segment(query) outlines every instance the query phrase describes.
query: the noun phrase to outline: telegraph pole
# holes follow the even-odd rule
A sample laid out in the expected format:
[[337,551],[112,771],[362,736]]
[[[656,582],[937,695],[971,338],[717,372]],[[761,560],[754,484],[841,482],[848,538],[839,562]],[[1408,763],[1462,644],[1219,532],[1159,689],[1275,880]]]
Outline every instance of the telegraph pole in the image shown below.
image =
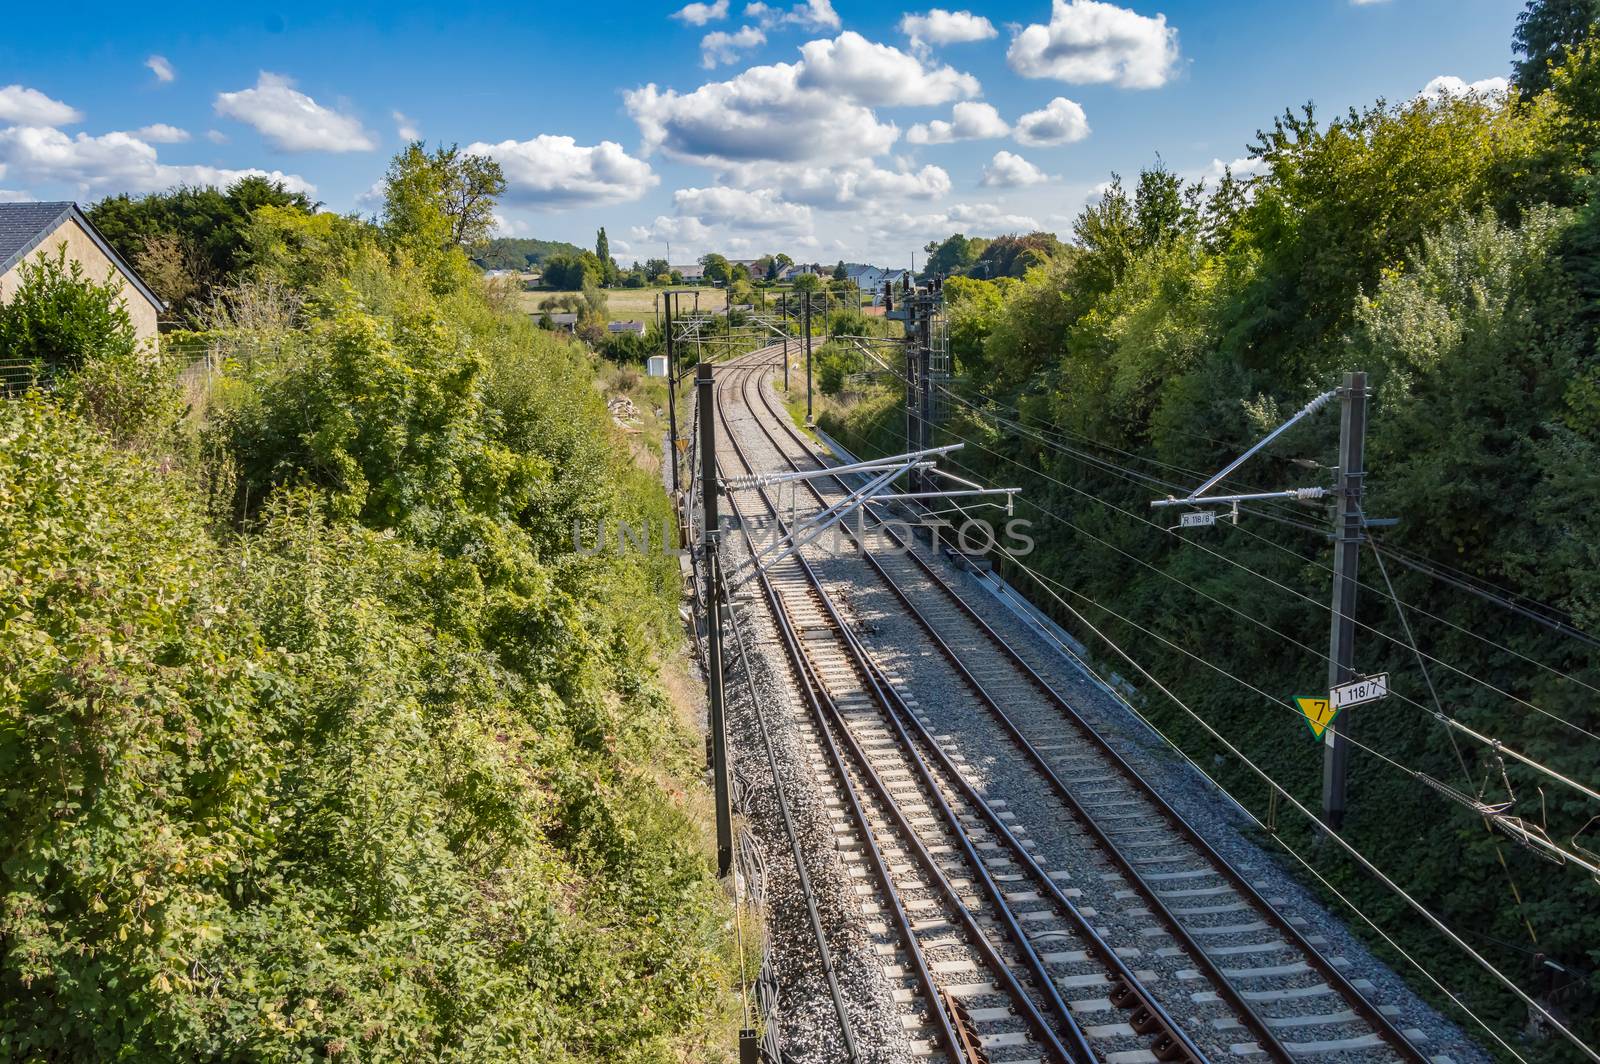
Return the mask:
[[780,294],[780,320],[783,324],[783,360],[784,388],[786,396],[790,386],[789,345],[788,320],[787,292]]
[[[1354,646],[1359,554],[1364,535],[1364,440],[1366,429],[1366,372],[1348,372],[1341,393],[1340,447],[1335,519],[1335,545],[1330,644],[1329,691],[1354,679]],[[1334,719],[1325,730],[1322,803],[1322,818],[1329,828],[1341,831],[1347,807],[1348,732],[1351,721]]]
[[810,292],[806,292],[803,307],[803,323],[806,365],[806,424],[809,428],[814,424],[813,417],[811,312],[812,297]]
[[731,869],[733,846],[731,824],[731,802],[725,726],[722,657],[722,614],[718,548],[719,533],[715,444],[715,396],[712,364],[702,361],[697,368],[703,511],[703,548],[706,589],[709,711],[708,728],[710,733],[719,878],[725,877]]
[[677,366],[674,356],[673,333],[673,292],[669,289],[663,296],[665,326],[664,331],[667,366],[667,386],[669,394],[668,410],[670,439],[669,460],[671,467],[671,488],[675,501],[680,489],[678,462],[678,441],[676,411],[676,386]]
[[[906,393],[905,452],[910,453],[920,450],[919,400],[918,373],[920,365],[916,343],[917,329],[915,301],[907,296],[903,305],[905,338],[905,375]],[[913,491],[919,490],[919,473],[912,471],[909,481]]]
[[931,375],[932,337],[932,322],[934,307],[934,297],[931,286],[922,301],[921,311],[917,319],[917,330],[920,434],[917,449],[926,450],[932,447],[932,423],[933,417]]

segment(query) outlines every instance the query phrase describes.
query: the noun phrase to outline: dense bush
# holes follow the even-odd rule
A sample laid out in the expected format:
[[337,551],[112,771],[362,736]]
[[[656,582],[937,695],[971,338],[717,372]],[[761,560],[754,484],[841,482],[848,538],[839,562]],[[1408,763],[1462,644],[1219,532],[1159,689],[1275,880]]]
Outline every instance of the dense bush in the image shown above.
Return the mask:
[[[1600,660],[1588,644],[1554,632],[1516,609],[1547,613],[1585,632],[1600,627],[1600,362],[1597,358],[1600,192],[1590,171],[1600,131],[1600,49],[1593,40],[1567,48],[1545,94],[1425,99],[1355,110],[1325,123],[1308,111],[1284,115],[1252,147],[1264,168],[1247,186],[1195,187],[1157,165],[1126,190],[1117,182],[1076,220],[1073,246],[1014,282],[949,281],[950,339],[968,408],[953,401],[939,442],[968,442],[951,460],[992,482],[1022,485],[1018,513],[1037,522],[1031,564],[1086,597],[1067,599],[1310,808],[1319,806],[1321,758],[1286,699],[1324,686],[1329,561],[1324,511],[1266,506],[1187,545],[1142,517],[1171,484],[1195,485],[1351,368],[1370,371],[1367,513],[1400,521],[1378,532],[1387,566],[1363,551],[1358,669],[1391,672],[1397,696],[1347,715],[1361,742],[1435,781],[1503,802],[1565,844],[1594,849],[1593,804],[1515,764],[1503,775],[1491,748],[1446,732],[1431,716],[1435,690],[1444,713],[1593,786]],[[1583,1038],[1600,1039],[1600,912],[1585,878],[1516,846],[1415,777],[1360,751],[1353,753],[1347,837],[1503,970],[1571,1019]],[[1278,812],[1280,835],[1510,1039],[1524,1038],[1528,1012],[1464,954],[1412,919],[1391,893],[1312,840],[1310,826]],[[1324,414],[1300,426],[1241,473],[1240,490],[1329,483],[1338,419]],[[1165,730],[1266,819],[1267,790],[1170,701],[1151,688],[1144,703]],[[904,413],[888,391],[821,422],[866,454],[901,450]],[[1127,664],[1015,569],[1012,574],[1127,676]],[[1425,677],[1388,593],[1389,578],[1430,667]],[[1571,1048],[1551,1038],[1526,1048],[1530,1060],[1572,1060]],[[1511,610],[1458,584],[1514,599]],[[1396,957],[1424,994],[1433,988]]]
[[0,359],[20,359],[32,362],[43,376],[78,368],[88,361],[131,356],[138,347],[137,335],[124,305],[123,283],[117,278],[91,279],[77,260],[67,261],[64,243],[52,255],[48,252],[18,266],[19,284],[9,300],[0,306]]
[[817,386],[824,395],[835,396],[844,389],[850,376],[866,370],[866,359],[858,347],[845,341],[830,341],[815,349],[813,354]]
[[676,559],[575,552],[574,524],[591,543],[597,524],[670,518],[660,486],[628,463],[581,349],[501,310],[457,270],[458,252],[397,251],[371,226],[266,207],[250,223],[256,270],[230,297],[240,306],[292,306],[293,330],[263,344],[283,315],[247,315],[256,327],[197,338],[273,354],[235,360],[192,419],[198,439],[120,447],[107,430],[171,400],[171,373],[136,375],[90,348],[56,395],[0,404],[0,812],[10,827],[0,844],[0,1057],[30,1059],[676,1060],[722,1000],[725,910],[688,797],[699,746],[658,684],[655,663],[676,641]]

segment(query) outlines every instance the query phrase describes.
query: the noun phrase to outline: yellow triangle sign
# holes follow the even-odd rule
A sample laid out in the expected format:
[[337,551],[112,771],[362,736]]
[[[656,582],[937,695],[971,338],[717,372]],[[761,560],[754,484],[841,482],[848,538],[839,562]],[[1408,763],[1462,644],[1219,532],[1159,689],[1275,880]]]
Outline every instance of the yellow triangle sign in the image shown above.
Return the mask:
[[1296,696],[1295,700],[1315,738],[1321,740],[1326,729],[1337,715],[1339,710],[1331,706],[1329,699],[1303,696]]

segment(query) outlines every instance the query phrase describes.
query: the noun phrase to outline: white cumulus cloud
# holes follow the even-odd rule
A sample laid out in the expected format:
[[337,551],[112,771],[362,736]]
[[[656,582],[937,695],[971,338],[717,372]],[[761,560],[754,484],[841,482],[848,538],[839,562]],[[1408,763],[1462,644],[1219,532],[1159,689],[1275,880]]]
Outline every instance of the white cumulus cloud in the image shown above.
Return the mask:
[[831,40],[819,39],[803,44],[800,85],[842,95],[867,106],[931,105],[978,95],[982,88],[976,78],[947,66],[927,67],[915,57],[893,47],[870,41],[851,30]]
[[964,10],[954,12],[935,8],[921,14],[906,13],[897,27],[909,40],[914,51],[924,55],[931,47],[992,39],[999,34],[990,19]]
[[170,125],[162,123],[155,123],[136,130],[134,135],[145,141],[153,143],[183,143],[191,139],[190,135],[186,130]]
[[1145,16],[1102,0],[1053,0],[1050,23],[1030,25],[1016,33],[1006,55],[1013,71],[1027,78],[1049,78],[1071,83],[1114,83],[1127,88],[1156,88],[1168,82],[1180,57],[1176,30],[1168,25],[1164,14]]
[[[644,242],[676,241],[680,244],[700,244],[709,238],[711,230],[695,217],[676,217],[660,215],[649,226],[632,226],[628,234],[634,240]],[[682,262],[681,256],[676,261]]]
[[1505,77],[1490,77],[1469,83],[1457,76],[1445,75],[1431,79],[1419,94],[1421,98],[1437,99],[1446,97],[1479,96],[1496,96],[1503,95],[1508,91],[1509,83]]
[[794,25],[806,30],[825,30],[838,29],[841,25],[841,20],[833,8],[830,0],[806,0],[787,10],[758,1],[745,5],[744,17],[757,21],[762,27],[768,29],[783,25]]
[[767,37],[762,30],[753,26],[745,26],[735,32],[715,31],[705,35],[700,42],[702,67],[713,70],[718,64],[732,63],[736,61],[741,51],[764,44]]
[[717,0],[710,4],[699,2],[690,3],[672,14],[672,18],[682,21],[689,25],[702,26],[710,22],[726,18],[730,0]]
[[906,140],[913,144],[939,144],[962,140],[999,138],[1005,136],[1012,130],[991,104],[972,101],[964,101],[954,104],[951,121],[935,120],[914,125],[907,131]]
[[117,131],[97,136],[81,133],[72,136],[53,128],[19,126],[0,130],[0,169],[34,184],[60,184],[75,187],[80,194],[160,191],[179,184],[226,186],[247,175],[265,176],[314,198],[316,187],[297,175],[254,168],[230,169],[193,165],[169,165],[160,162],[155,147],[135,134]]
[[56,126],[80,122],[84,116],[80,111],[39,91],[17,84],[0,87],[0,123],[33,126]]
[[1210,184],[1214,184],[1222,179],[1225,174],[1230,173],[1236,180],[1246,181],[1267,171],[1267,162],[1259,157],[1246,156],[1227,161],[1214,157],[1209,164],[1201,170],[1188,172],[1183,175],[1189,181],[1202,180]]
[[1044,183],[1050,180],[1049,176],[1022,156],[1003,150],[996,153],[989,164],[983,169],[982,185],[989,187],[1022,187]]
[[164,57],[160,55],[150,55],[145,62],[145,65],[152,73],[159,82],[166,83],[172,82],[176,77],[176,73],[170,62]]
[[777,64],[752,67],[729,80],[707,83],[687,94],[650,85],[625,93],[625,107],[640,129],[646,154],[659,149],[678,160],[716,166],[755,162],[830,164],[845,163],[882,154],[900,136],[894,123],[881,123],[871,110],[835,93],[800,86],[801,64]]
[[410,142],[421,139],[420,129],[415,121],[400,111],[393,110],[391,116],[396,125],[396,132],[400,139]]
[[801,166],[772,167],[754,163],[732,168],[723,177],[729,183],[745,187],[773,187],[789,201],[828,210],[847,210],[867,203],[877,208],[887,202],[938,199],[948,194],[952,186],[948,172],[935,165],[889,170],[867,163],[815,167]]
[[214,104],[217,113],[252,126],[273,146],[287,152],[324,151],[336,153],[371,150],[377,147],[376,140],[355,117],[343,114],[317,103],[313,98],[296,90],[288,77],[262,71],[254,88],[219,94]]
[[810,228],[811,212],[809,207],[786,202],[778,191],[773,189],[687,188],[674,192],[675,207],[680,216],[693,217],[708,226],[732,226],[780,231],[806,231]]
[[1075,102],[1062,97],[1055,97],[1042,109],[1024,114],[1016,121],[1015,134],[1018,143],[1033,146],[1053,146],[1076,142],[1089,136],[1090,128],[1083,108]]
[[506,199],[516,202],[553,207],[618,203],[636,200],[660,181],[647,162],[629,155],[621,145],[607,140],[593,146],[578,145],[572,137],[543,134],[526,141],[507,140],[497,143],[474,142],[464,149],[469,153],[492,157],[501,165],[507,184]]

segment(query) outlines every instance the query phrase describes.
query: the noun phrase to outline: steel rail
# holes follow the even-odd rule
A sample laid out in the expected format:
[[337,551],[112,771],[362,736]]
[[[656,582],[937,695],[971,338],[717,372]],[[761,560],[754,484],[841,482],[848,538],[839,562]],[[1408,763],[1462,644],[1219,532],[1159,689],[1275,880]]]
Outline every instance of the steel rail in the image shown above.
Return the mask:
[[836,1016],[848,1061],[855,1062],[861,1059],[831,951],[822,922],[820,910],[786,794],[769,731],[752,676],[750,654],[745,641],[743,628],[735,610],[729,609],[728,613],[738,649],[746,686],[768,763],[773,774],[773,783],[781,820],[792,857],[796,865],[798,882]]
[[[940,812],[951,837],[961,845],[971,870],[1004,923],[1012,944],[1021,952],[1041,994],[1070,1036],[1070,1051],[1045,1018],[946,877],[883,782],[836,705],[830,704],[837,731],[878,797],[931,877],[937,881],[969,932],[970,941],[1006,984],[1013,999],[1021,1004],[1029,1022],[1060,1060],[1091,1062],[1099,1059],[1035,949],[964,827],[903,726],[896,711],[897,696],[867,652],[851,632],[810,564],[802,557],[795,558],[816,601],[825,610],[858,673],[898,735],[907,760]],[[945,762],[946,767],[984,818],[1026,862],[1032,857],[982,798]],[[1092,935],[1086,919],[1057,892],[1071,923]],[[729,426],[729,440],[745,469],[755,470]],[[760,487],[756,489],[781,523],[781,514]],[[1048,881],[1042,869],[1032,866],[1041,881]],[[1176,1060],[1204,1060],[1185,1054]],[[910,713],[901,703],[900,712]]]
[[[796,671],[816,728],[847,804],[851,817],[900,938],[904,944],[914,972],[914,977],[933,1016],[937,1036],[955,1060],[963,1060],[960,1043],[919,943],[856,789],[845,768],[844,758],[826,724],[826,713],[823,706],[827,693],[820,676],[815,674],[813,665],[805,654],[769,575],[762,572],[759,577],[772,616],[792,666]],[[745,523],[737,498],[730,492],[728,499],[731,512],[742,529]],[[731,438],[731,428],[719,407],[718,413]]]
[[[1276,930],[1304,956],[1307,962],[1383,1040],[1411,1064],[1429,1064],[1431,1058],[1415,1046],[1389,1017],[1354,986],[1290,920],[1280,914],[1243,875],[1238,872],[1092,725],[952,588],[915,547],[890,529],[883,532],[906,547],[906,554],[921,571],[980,632],[1054,706],[1135,790],[1153,806],[1159,815]],[[1067,787],[974,678],[971,684],[1009,725],[1008,729],[1030,757],[1065,794]],[[1241,1016],[1258,1036],[1265,1023],[1228,978],[1220,976],[1219,988],[1228,991],[1231,1005],[1236,995],[1242,1004]],[[1183,927],[1140,874],[1129,867],[1130,883],[1163,914],[1162,920]],[[895,595],[910,608],[923,628],[931,632],[931,625],[900,587],[861,546],[863,554],[880,573]],[[810,457],[811,451],[786,418],[775,411],[763,388],[758,390],[769,414]],[[1210,971],[1220,972],[1204,949],[1195,943],[1195,958]],[[1275,1036],[1268,1038],[1285,1060],[1294,1059]],[[1117,860],[1118,848],[1108,844],[1107,854]],[[970,678],[967,668],[958,663],[958,670]],[[1185,929],[1179,937],[1192,940]],[[946,654],[955,662],[954,654],[946,648]],[[828,467],[813,457],[819,468]],[[812,481],[806,485],[816,491]]]
[[[796,556],[814,596],[826,611],[861,676],[899,738],[907,759],[955,840],[959,842],[977,879],[1003,922],[1013,946],[1020,951],[1034,975],[1037,993],[1043,996],[1068,1033],[1073,1048],[1069,1051],[1020,985],[925,848],[912,825],[887,792],[843,716],[835,712],[836,727],[878,793],[927,868],[949,894],[975,945],[1010,985],[1014,996],[1027,1005],[1028,1019],[1064,1060],[1093,1061],[1099,1059],[1004,895],[925,761],[916,752],[917,746],[901,718],[909,717],[920,732],[921,727],[860,641],[853,634],[808,562]],[[987,802],[973,789],[936,746],[929,743],[944,769],[987,824],[1025,864],[1094,953],[1116,957],[1077,908],[1060,891]],[[1155,1024],[1168,1031],[1156,1044],[1170,1054],[1163,1059],[1203,1062],[1205,1058],[1161,1012]],[[1145,994],[1130,969],[1123,968],[1114,993],[1121,999],[1131,992]],[[729,439],[742,464],[753,472],[755,468],[730,430]],[[782,514],[761,489],[757,488],[780,524]],[[1140,1019],[1157,1015],[1147,1009]]]
[[[947,753],[907,705],[866,649],[852,633],[847,633],[892,699],[898,718],[893,724],[907,745],[914,743],[903,725],[909,725],[917,734],[916,742],[926,748],[1016,856],[1084,938],[1089,952],[1108,968],[1114,989],[1110,996],[1115,1005],[1132,1013],[1130,1024],[1138,1034],[1155,1034],[1152,1050],[1162,1061],[1205,1061],[1207,1056],[1084,915],[952,762]],[[858,539],[862,556],[911,611],[935,646],[1006,726],[1010,735],[1037,757],[1037,753],[987,690],[980,685],[944,640]],[[1058,785],[1070,808],[1110,851],[1115,864],[1134,875],[1132,866],[1053,773],[1041,763],[1048,778]],[[1262,1022],[1263,1043],[1270,1047],[1278,1043]],[[1225,986],[1229,985],[1214,967],[1207,970]],[[1149,901],[1165,910],[1152,891]],[[793,459],[779,447],[779,453],[793,466]],[[747,402],[750,377],[746,377],[744,394]],[[1246,1006],[1245,1018],[1254,1015]],[[857,534],[846,529],[853,540]]]

